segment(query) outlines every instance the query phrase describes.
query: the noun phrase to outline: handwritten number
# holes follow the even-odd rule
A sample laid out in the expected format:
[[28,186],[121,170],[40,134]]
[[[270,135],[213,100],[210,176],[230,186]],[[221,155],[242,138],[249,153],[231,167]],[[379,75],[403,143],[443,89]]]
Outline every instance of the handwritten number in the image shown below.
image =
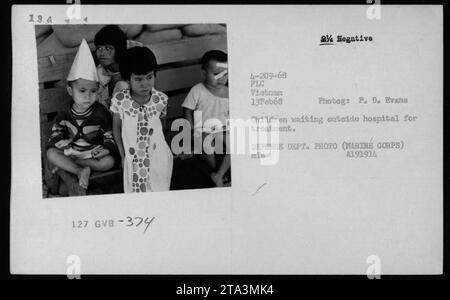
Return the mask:
[[131,217],[127,217],[128,224],[127,225],[128,227],[133,226],[133,222]]
[[153,221],[155,218],[156,217],[152,217],[150,220],[148,217],[145,219],[145,224],[147,225],[144,231],[144,233],[146,232],[149,226]]
[[135,217],[135,219],[140,219],[140,220],[136,225],[137,228],[143,221],[145,219],[141,217]]

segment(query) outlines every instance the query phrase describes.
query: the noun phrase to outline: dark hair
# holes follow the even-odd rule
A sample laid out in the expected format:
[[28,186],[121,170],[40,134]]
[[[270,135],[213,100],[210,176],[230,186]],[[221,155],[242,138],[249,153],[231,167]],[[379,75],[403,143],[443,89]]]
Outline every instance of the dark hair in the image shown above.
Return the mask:
[[124,32],[116,25],[107,25],[98,31],[98,32],[95,36],[94,43],[96,46],[105,45],[113,45],[115,49],[115,56],[114,58],[116,62],[120,64],[120,63],[127,48],[127,38]]
[[204,54],[201,60],[202,69],[206,69],[207,68],[210,61],[215,60],[222,63],[227,62],[228,58],[227,59],[227,55],[225,52],[218,50],[211,50],[213,51],[209,51]]
[[153,71],[155,76],[157,69],[157,61],[155,56],[153,52],[149,48],[145,47],[136,46],[128,49],[125,53],[124,58],[120,67],[120,71],[123,79],[130,80],[131,74],[140,75],[144,75]]

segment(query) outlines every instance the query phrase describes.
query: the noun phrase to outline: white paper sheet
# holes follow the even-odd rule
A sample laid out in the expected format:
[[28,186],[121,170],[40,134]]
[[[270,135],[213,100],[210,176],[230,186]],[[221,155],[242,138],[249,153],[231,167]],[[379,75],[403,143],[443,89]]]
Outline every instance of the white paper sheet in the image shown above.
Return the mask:
[[[374,254],[379,258],[378,270],[383,274],[438,274],[442,272],[443,248],[443,18],[441,6],[381,6],[381,18],[370,20],[367,15],[368,5],[355,6],[81,6],[81,15],[88,17],[88,24],[114,24],[227,23],[230,118],[246,120],[255,116],[286,118],[293,131],[280,133],[279,142],[285,145],[274,165],[264,165],[249,154],[232,154],[232,187],[139,194],[122,194],[42,199],[38,75],[34,25],[29,15],[52,17],[53,24],[65,24],[67,6],[14,6],[12,12],[13,48],[11,238],[11,274],[65,274],[71,265],[67,260],[72,254],[79,258],[80,274],[365,274],[372,265],[367,258]],[[252,96],[251,76],[266,73],[285,74],[286,78],[261,79],[265,85],[258,90],[282,91],[282,104],[252,105]],[[344,143],[372,143],[377,157],[353,158],[342,147]],[[156,217],[144,234],[142,228],[127,227],[116,221],[128,216]],[[398,115],[399,122],[363,122],[363,116]],[[290,117],[321,116],[324,123],[292,122]],[[359,116],[360,122],[328,122],[329,117]],[[371,37],[373,41],[337,42],[339,36]],[[113,227],[95,228],[96,220],[116,220]],[[287,150],[289,143],[306,143],[310,150]],[[344,104],[321,104],[319,99],[351,99]],[[386,103],[385,97],[408,99],[406,103]],[[321,36],[333,37],[333,45],[321,45]],[[87,228],[73,228],[73,223],[89,220]],[[417,116],[416,121],[405,121],[405,115]],[[360,103],[359,97],[364,97],[368,104]],[[372,103],[375,96],[382,103]]]

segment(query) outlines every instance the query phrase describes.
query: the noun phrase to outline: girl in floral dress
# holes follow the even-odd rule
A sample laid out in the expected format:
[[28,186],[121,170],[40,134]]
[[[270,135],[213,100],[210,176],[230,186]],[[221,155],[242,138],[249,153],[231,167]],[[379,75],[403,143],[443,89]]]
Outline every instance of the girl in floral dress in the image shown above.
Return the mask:
[[145,47],[133,47],[126,51],[123,64],[120,66],[122,78],[128,82],[128,88],[115,93],[111,100],[111,110],[113,114],[113,133],[121,156],[124,173],[124,189],[126,193],[134,192],[169,191],[173,164],[173,155],[164,137],[162,123],[160,119],[166,115],[168,98],[165,94],[154,89],[154,83],[157,64],[156,59],[152,51]]

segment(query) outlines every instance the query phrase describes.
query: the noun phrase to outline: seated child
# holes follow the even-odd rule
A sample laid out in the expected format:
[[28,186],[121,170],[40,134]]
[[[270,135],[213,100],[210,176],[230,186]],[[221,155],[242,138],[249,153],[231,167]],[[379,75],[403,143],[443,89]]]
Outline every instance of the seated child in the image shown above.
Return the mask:
[[52,132],[47,144],[47,157],[50,163],[61,169],[77,176],[77,180],[71,188],[77,190],[83,195],[88,187],[91,170],[104,171],[111,169],[114,165],[114,160],[111,154],[115,147],[111,127],[111,117],[107,109],[97,101],[98,97],[99,81],[94,61],[86,41],[83,38],[67,78],[67,90],[73,101],[69,107],[58,115],[52,128]]
[[[195,134],[202,132],[203,140],[209,135],[214,135],[213,139],[215,142],[215,150],[221,149],[222,155],[226,152],[219,166],[216,166],[216,157],[214,153],[210,154],[204,153],[205,158],[213,170],[210,176],[216,186],[223,186],[224,176],[230,167],[229,142],[229,132],[226,125],[229,117],[228,81],[227,68],[227,54],[221,51],[215,50],[206,52],[201,60],[202,68],[203,82],[193,86],[183,103],[185,118],[190,122]],[[201,122],[196,118],[194,118],[194,112],[201,112]],[[224,144],[226,151],[222,148]]]
[[166,191],[170,189],[173,161],[173,155],[165,140],[161,118],[165,117],[167,109],[168,97],[154,88],[157,64],[156,58],[151,50],[145,47],[134,47],[127,50],[123,62],[120,66],[122,77],[128,84],[128,88],[114,94],[111,100],[111,110],[113,114],[113,132],[122,160],[124,178],[123,178],[125,193],[134,192]]
[[96,48],[95,55],[99,62],[97,69],[100,85],[100,91],[99,102],[109,109],[110,105],[110,100],[117,83],[118,89],[122,89],[121,82],[122,84],[119,68],[121,60],[127,48],[127,38],[124,32],[116,25],[107,25],[100,30],[96,35],[94,41]]

